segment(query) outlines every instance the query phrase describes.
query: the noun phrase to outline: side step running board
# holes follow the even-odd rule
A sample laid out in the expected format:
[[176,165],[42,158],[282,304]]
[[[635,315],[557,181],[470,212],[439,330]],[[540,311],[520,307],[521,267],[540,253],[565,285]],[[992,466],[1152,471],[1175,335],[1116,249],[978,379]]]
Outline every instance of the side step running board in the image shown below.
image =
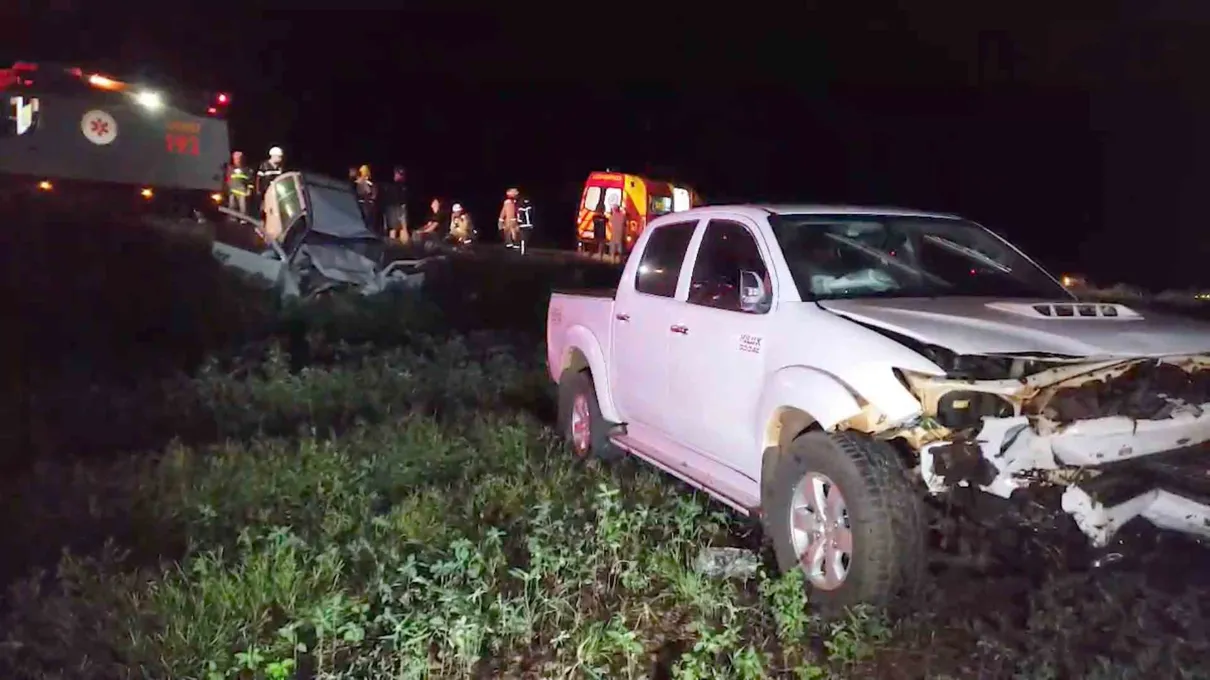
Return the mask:
[[715,490],[711,489],[709,484],[699,480],[690,474],[687,464],[683,463],[675,467],[666,464],[654,456],[637,440],[625,434],[619,435],[611,434],[610,439],[615,445],[650,464],[714,498],[735,510],[745,517],[753,516],[755,509],[747,507],[743,504]]

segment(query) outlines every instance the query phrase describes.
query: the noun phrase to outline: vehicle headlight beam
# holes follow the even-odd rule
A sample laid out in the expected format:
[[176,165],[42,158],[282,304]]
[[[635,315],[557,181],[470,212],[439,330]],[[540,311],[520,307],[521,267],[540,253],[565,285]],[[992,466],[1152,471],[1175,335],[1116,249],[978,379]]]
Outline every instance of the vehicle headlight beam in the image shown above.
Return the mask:
[[160,94],[152,91],[144,91],[135,95],[135,101],[140,105],[150,111],[156,111],[163,107],[163,100]]

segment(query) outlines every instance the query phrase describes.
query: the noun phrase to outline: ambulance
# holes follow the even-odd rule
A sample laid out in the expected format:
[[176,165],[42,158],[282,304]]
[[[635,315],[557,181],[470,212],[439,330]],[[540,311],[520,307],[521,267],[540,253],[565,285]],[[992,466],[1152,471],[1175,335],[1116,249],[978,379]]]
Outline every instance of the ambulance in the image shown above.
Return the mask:
[[585,183],[577,216],[577,251],[592,252],[605,248],[612,237],[606,214],[607,206],[616,203],[622,206],[626,216],[625,252],[629,252],[648,222],[656,217],[673,212],[680,212],[703,204],[701,197],[690,187],[631,174],[607,171],[590,173]]
[[129,199],[133,204],[191,206],[215,205],[221,201],[225,166],[231,154],[226,116],[231,95],[221,92],[194,92],[153,86],[74,66],[21,62],[0,71],[0,194],[37,193],[49,200],[67,200],[84,196],[103,197],[108,201]]

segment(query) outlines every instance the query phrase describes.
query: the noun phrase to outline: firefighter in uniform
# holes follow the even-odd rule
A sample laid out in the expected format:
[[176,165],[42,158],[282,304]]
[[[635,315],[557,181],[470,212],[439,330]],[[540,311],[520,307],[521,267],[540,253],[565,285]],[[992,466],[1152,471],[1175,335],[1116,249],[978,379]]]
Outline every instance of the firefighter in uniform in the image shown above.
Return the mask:
[[227,177],[226,186],[228,197],[228,208],[248,216],[248,198],[251,188],[252,178],[243,164],[243,155],[241,151],[234,151]]
[[523,256],[526,252],[527,244],[532,232],[534,225],[532,213],[532,203],[528,196],[522,195],[518,198],[517,209],[517,217],[520,246],[520,251]]
[[256,175],[256,193],[258,201],[258,213],[263,207],[264,195],[272,181],[284,172],[284,153],[280,147],[274,146],[269,151],[269,158],[259,165]]
[[456,245],[469,245],[473,242],[474,230],[469,214],[463,208],[461,204],[454,203],[452,207],[452,214],[449,235],[449,240]]
[[519,190],[515,188],[509,188],[506,193],[506,197],[503,203],[498,219],[498,228],[502,235],[506,248],[518,247],[517,198],[519,194]]

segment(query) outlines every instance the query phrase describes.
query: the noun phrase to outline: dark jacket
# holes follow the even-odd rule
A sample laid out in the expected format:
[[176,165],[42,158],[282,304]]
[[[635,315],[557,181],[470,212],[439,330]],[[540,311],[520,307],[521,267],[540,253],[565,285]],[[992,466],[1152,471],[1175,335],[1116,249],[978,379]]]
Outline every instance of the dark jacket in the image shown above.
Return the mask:
[[406,185],[390,181],[392,182],[383,182],[378,184],[379,194],[379,203],[383,206],[402,206],[406,205],[407,199]]
[[258,167],[256,175],[256,187],[257,193],[263,195],[272,181],[285,172],[284,163],[275,167],[271,164],[269,160],[264,160]]

